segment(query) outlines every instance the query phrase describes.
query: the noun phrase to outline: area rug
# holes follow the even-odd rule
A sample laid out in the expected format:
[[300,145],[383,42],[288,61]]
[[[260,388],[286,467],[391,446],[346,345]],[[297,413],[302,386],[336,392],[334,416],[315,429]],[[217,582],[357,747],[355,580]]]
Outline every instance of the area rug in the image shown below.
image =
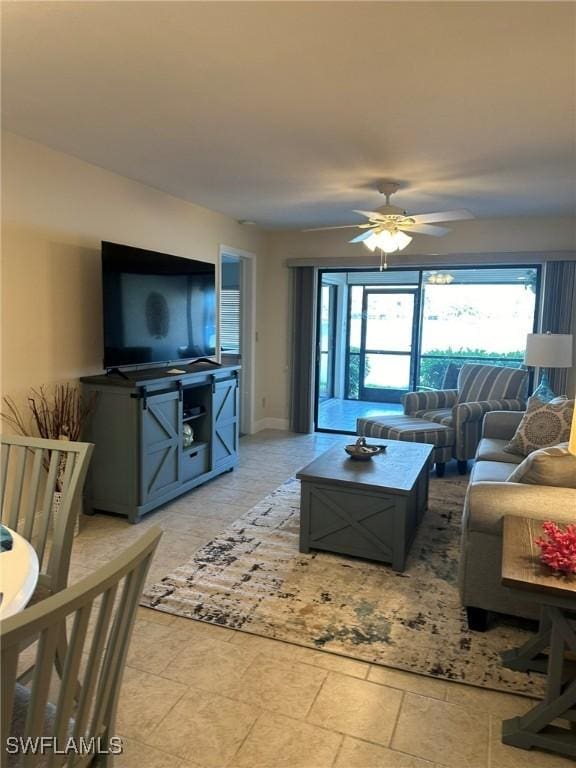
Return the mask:
[[387,565],[325,553],[303,554],[298,552],[300,488],[298,480],[290,479],[159,582],[145,590],[141,604],[157,610],[337,654],[367,662],[492,689],[538,696],[543,692],[542,676],[504,670],[500,661],[500,652],[523,643],[531,634],[516,623],[499,624],[486,633],[469,632],[459,600],[457,582],[461,516],[466,486],[466,479],[431,479],[429,507],[411,548],[405,573],[396,573]]

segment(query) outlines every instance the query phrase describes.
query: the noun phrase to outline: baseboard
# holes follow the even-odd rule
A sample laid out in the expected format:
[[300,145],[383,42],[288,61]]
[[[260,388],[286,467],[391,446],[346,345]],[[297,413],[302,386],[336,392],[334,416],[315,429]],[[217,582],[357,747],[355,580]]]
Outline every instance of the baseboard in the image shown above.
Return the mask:
[[286,430],[285,431],[289,430],[289,420],[281,418],[272,418],[268,417],[268,418],[261,419],[254,422],[254,428],[253,432],[255,433],[267,429]]

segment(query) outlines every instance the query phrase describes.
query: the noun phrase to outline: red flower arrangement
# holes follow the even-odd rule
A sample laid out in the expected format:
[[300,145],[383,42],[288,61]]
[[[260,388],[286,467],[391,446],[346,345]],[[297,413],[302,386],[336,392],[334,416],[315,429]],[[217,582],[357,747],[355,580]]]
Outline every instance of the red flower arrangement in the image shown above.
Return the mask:
[[548,521],[543,524],[543,529],[546,537],[537,538],[535,542],[541,549],[541,557],[542,561],[556,571],[566,574],[571,574],[576,573],[576,525],[570,523],[564,530],[554,522]]

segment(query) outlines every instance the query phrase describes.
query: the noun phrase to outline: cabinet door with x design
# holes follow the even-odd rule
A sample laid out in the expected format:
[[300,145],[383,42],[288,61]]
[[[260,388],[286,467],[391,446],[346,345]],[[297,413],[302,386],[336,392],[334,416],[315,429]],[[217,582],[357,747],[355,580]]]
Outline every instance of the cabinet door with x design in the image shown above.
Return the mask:
[[212,466],[214,470],[225,467],[227,465],[233,466],[237,459],[239,433],[238,404],[238,378],[234,376],[225,380],[214,382],[212,407],[213,411],[213,431]]
[[180,483],[180,469],[182,405],[178,391],[149,396],[141,401],[141,431],[140,450],[141,454],[140,499],[141,505],[178,487]]

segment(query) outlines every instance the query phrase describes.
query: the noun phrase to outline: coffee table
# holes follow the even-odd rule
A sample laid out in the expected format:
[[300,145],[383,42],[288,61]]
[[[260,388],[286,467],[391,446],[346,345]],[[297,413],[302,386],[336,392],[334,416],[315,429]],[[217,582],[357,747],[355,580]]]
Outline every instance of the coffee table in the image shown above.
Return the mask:
[[391,440],[371,440],[369,444],[386,446],[386,451],[366,462],[349,459],[343,446],[354,441],[349,436],[296,473],[301,482],[300,552],[307,553],[312,549],[328,551],[390,563],[395,570],[403,572],[410,545],[427,506],[429,473],[434,446],[428,444],[408,443]]
[[[533,541],[543,534],[542,520],[507,515],[503,519],[502,584],[518,593],[523,600],[530,599],[541,604],[541,616],[538,634],[521,647],[506,652],[502,655],[504,666],[521,671],[537,671],[547,674],[545,698],[525,715],[502,721],[502,741],[506,744],[526,749],[537,747],[576,758],[576,669],[574,658],[576,651],[576,576],[557,576],[539,560],[539,549]],[[564,721],[567,727],[561,727],[558,721]]]

